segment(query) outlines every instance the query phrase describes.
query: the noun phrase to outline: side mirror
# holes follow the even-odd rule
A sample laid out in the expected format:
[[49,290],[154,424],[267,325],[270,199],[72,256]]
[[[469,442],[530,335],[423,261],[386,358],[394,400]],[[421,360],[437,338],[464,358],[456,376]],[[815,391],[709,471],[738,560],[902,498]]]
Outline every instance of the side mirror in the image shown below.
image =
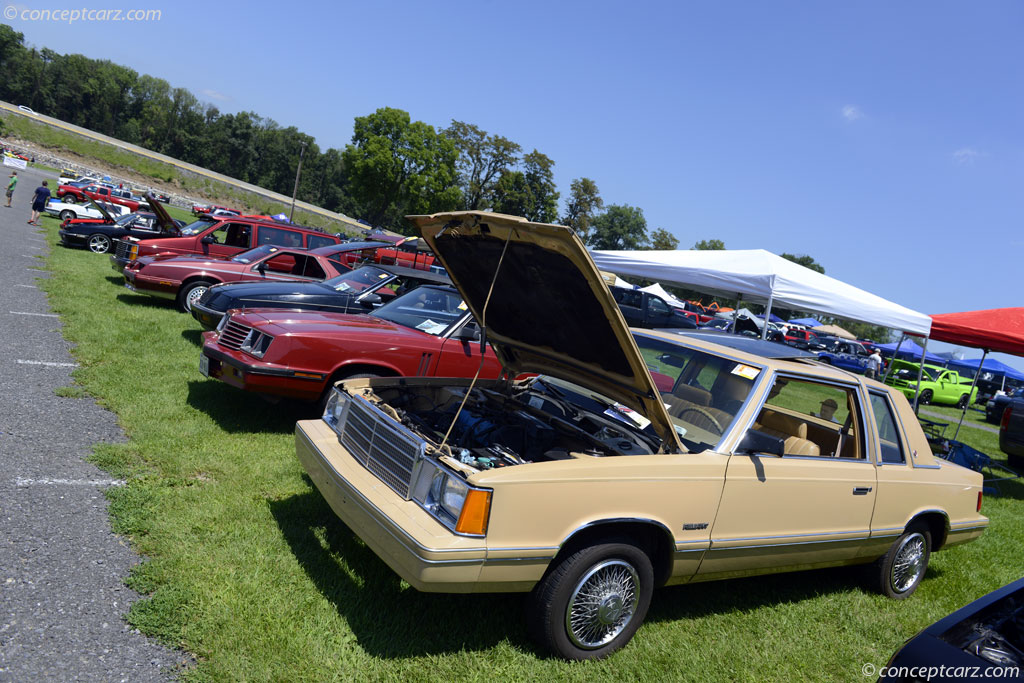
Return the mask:
[[265,275],[266,269],[266,261],[261,261],[256,265],[256,269],[261,275]]
[[206,235],[200,239],[203,244],[216,244],[216,238],[212,235]]
[[451,336],[455,339],[466,342],[476,341],[480,339],[480,333],[478,328],[469,326],[468,325],[462,327]]
[[382,303],[382,299],[378,293],[369,293],[358,300],[363,307],[370,308],[380,306]]
[[750,428],[745,434],[740,443],[736,452],[739,454],[747,454],[764,453],[774,455],[780,457],[784,456],[784,440]]

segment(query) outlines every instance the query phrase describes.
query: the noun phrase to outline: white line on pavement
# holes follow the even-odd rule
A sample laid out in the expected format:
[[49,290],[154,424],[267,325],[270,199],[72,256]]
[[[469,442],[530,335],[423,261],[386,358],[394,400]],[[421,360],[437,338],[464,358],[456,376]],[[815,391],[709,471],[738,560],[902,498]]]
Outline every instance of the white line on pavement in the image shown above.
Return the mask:
[[9,314],[43,317],[51,317],[55,318],[60,317],[56,314],[44,314],[40,313],[26,312],[10,311]]
[[42,478],[28,478],[18,477],[14,480],[17,487],[25,487],[41,485],[58,485],[81,486],[124,486],[127,482],[117,479],[100,479],[96,480],[78,479]]
[[17,284],[16,287],[20,287],[27,288],[37,289],[37,287],[33,285]]
[[49,362],[17,359],[16,363],[26,365],[35,365],[51,367],[78,367],[78,363]]

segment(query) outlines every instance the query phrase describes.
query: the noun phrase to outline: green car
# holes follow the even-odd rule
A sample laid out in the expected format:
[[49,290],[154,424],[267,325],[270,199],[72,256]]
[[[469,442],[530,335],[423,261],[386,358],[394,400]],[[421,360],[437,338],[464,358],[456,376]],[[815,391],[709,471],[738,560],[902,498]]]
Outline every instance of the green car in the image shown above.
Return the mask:
[[[925,364],[921,378],[919,403],[924,404],[932,403],[954,405],[961,408],[974,402],[977,396],[977,387],[971,388],[971,380],[960,377],[957,371],[933,365]],[[891,372],[884,383],[898,388],[912,403],[916,392],[919,364],[893,359]]]

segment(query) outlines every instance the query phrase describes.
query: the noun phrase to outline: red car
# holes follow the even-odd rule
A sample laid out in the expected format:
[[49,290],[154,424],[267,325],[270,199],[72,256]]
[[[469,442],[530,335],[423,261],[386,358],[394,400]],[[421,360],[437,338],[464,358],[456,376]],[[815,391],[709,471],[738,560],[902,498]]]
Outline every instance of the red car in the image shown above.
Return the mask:
[[491,347],[485,345],[482,369],[479,329],[458,292],[448,287],[424,285],[365,315],[274,309],[251,309],[228,312],[217,331],[205,332],[200,362],[200,372],[243,390],[321,402],[337,380],[361,377],[394,376],[471,377],[480,369],[480,378],[497,378],[502,368]]
[[79,187],[72,184],[63,184],[58,187],[57,197],[68,203],[85,202],[92,199],[98,202],[105,201],[127,206],[130,212],[137,212],[143,204],[149,205],[144,199],[134,196],[130,191],[121,189],[108,187],[104,185],[95,184]]
[[271,245],[264,245],[236,255],[228,259],[186,256],[147,256],[132,261],[123,272],[127,287],[131,290],[165,298],[175,299],[182,310],[189,313],[192,303],[199,300],[211,285],[226,282],[257,281],[321,281],[347,272],[351,269],[344,261],[348,245],[341,244],[323,247],[308,251],[299,249],[291,250]]

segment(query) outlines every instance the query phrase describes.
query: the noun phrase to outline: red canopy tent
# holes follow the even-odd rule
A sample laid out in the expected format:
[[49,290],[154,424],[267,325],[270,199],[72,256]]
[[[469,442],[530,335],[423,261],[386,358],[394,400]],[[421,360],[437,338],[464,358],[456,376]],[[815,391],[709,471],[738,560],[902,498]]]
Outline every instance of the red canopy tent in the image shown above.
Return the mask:
[[950,343],[1020,356],[1024,356],[1024,308],[1002,308],[994,309],[932,315],[931,339]]
[[[932,315],[932,324],[930,338],[949,343],[983,349],[983,356],[972,385],[972,393],[985,358],[990,351],[1000,352],[1024,357],[1024,307],[972,311]],[[957,437],[967,408],[965,406],[953,440]]]

